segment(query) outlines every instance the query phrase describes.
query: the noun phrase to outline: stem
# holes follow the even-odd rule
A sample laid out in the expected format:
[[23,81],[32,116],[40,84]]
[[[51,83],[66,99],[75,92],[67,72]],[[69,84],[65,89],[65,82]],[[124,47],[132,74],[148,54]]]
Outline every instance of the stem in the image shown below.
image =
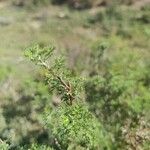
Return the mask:
[[73,96],[72,87],[69,81],[68,83],[63,80],[59,75],[55,74],[46,62],[44,62],[39,56],[40,65],[44,67],[46,69],[55,77],[56,77],[61,84],[65,90],[68,97],[69,103],[67,104],[72,105],[73,100],[74,102],[75,97]]

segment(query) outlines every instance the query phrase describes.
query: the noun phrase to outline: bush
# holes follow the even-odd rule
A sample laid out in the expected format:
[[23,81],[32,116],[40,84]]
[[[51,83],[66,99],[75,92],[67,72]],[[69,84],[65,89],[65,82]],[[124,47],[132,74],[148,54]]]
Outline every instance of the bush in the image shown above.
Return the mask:
[[40,66],[45,70],[46,74],[46,79],[47,83],[51,86],[51,90],[52,90],[59,94],[62,101],[58,108],[52,111],[48,106],[48,111],[46,111],[46,115],[45,119],[46,125],[52,135],[52,138],[54,142],[53,145],[58,149],[76,149],[80,148],[89,149],[96,149],[100,147],[100,143],[103,138],[103,134],[100,134],[98,124],[95,117],[91,114],[85,106],[83,102],[78,101],[81,87],[82,83],[80,78],[75,77],[64,67],[63,60],[59,58],[53,58],[52,66],[49,66],[49,57],[52,57],[54,47],[48,47],[42,48],[38,46],[34,46],[26,50],[25,55],[32,61],[36,64]]
[[104,142],[104,138],[102,133],[100,133],[101,128],[100,128],[99,124],[96,119],[88,110],[83,104],[76,104],[67,108],[67,106],[61,106],[55,110],[51,112],[50,111],[46,111],[47,116],[46,119],[46,125],[50,131],[53,135],[54,140],[55,138],[54,145],[59,149],[71,149],[69,150],[76,149],[99,149],[103,147],[104,145],[103,140]]
[[6,142],[3,142],[0,138],[0,149],[3,150],[8,150],[9,146]]
[[[126,149],[127,144],[129,148],[134,147],[137,140],[136,135],[144,130],[143,126],[140,122],[144,115],[145,128],[148,129],[148,125],[146,116],[149,106],[149,90],[145,82],[148,71],[146,65],[140,65],[139,56],[137,53],[124,51],[117,51],[110,60],[103,58],[107,50],[107,44],[97,44],[93,46],[93,50],[91,53],[91,59],[89,67],[93,69],[89,73],[89,78],[83,79],[75,76],[65,67],[63,59],[52,57],[54,47],[48,47],[42,48],[37,45],[26,50],[26,55],[32,61],[43,68],[46,74],[46,81],[50,86],[52,91],[59,95],[61,102],[58,107],[53,109],[47,106],[44,117],[45,127],[49,130],[49,134],[51,139],[51,145],[56,149],[104,149],[102,148],[115,149],[117,148]],[[89,105],[90,110],[95,114],[96,119],[87,108],[86,103],[80,100],[80,94],[82,95],[81,89],[85,85],[85,98]],[[140,135],[141,141],[136,147],[146,147],[148,141],[147,134]],[[127,141],[129,139],[125,137],[133,133],[135,139],[134,143]],[[102,67],[105,67],[105,72],[101,73]],[[52,60],[48,60],[50,56]],[[125,66],[128,66],[125,71]]]
[[[119,147],[124,150],[128,144],[130,148],[131,147],[136,146],[132,143],[128,143],[125,135],[122,134],[123,130],[121,129],[125,129],[127,133],[126,134],[130,134],[134,132],[134,136],[136,136],[136,132],[141,131],[139,132],[144,132],[143,125],[139,124],[144,116],[144,120],[147,130],[148,128],[148,121],[147,114],[149,106],[149,89],[144,83],[142,79],[146,79],[147,73],[147,64],[143,65],[140,65],[141,60],[140,59],[140,53],[138,56],[137,52],[130,52],[126,50],[127,49],[115,53],[112,58],[106,61],[106,57],[104,60],[104,56],[108,50],[102,45],[100,46],[95,46],[91,56],[90,67],[88,68],[93,68],[89,74],[89,79],[85,85],[86,94],[86,98],[92,111],[93,111],[102,124],[105,126],[105,130],[113,137],[112,145],[109,147],[110,149]],[[143,147],[143,145],[148,144],[148,140],[144,140],[145,135],[141,137],[141,143],[136,147]],[[105,68],[105,72],[101,73],[103,67]],[[137,142],[136,140],[133,142]]]

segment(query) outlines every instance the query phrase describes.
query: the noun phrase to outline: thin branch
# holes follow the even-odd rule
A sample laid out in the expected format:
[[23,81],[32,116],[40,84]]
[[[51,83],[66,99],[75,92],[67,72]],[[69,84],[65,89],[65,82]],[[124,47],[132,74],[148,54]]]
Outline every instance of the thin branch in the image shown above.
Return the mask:
[[68,96],[70,106],[71,104],[72,106],[72,103],[75,98],[73,95],[71,83],[70,85],[70,82],[66,83],[60,76],[55,74],[51,69],[47,63],[45,62],[39,57],[40,65],[44,67],[45,69],[49,69],[48,70],[52,75],[58,79],[58,82],[59,80],[65,90]]

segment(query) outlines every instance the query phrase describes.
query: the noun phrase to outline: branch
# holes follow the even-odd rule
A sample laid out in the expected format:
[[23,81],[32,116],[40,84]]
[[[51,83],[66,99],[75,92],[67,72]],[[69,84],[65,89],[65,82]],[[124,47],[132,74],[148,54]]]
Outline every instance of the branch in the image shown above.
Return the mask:
[[71,84],[70,83],[69,81],[68,83],[63,80],[59,75],[55,74],[46,62],[41,59],[41,57],[39,57],[40,65],[44,67],[45,69],[49,69],[48,70],[52,75],[58,79],[58,82],[59,80],[65,90],[69,100],[69,105],[72,105],[72,103],[75,98],[73,95],[72,88]]

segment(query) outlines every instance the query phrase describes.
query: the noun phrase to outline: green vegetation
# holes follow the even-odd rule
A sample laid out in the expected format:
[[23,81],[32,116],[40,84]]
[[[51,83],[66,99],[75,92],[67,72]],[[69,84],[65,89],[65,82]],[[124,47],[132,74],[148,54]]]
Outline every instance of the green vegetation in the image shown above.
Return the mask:
[[25,1],[19,0],[8,1],[1,0],[0,3],[0,74],[0,149],[5,150],[117,150],[149,150],[150,144],[150,85],[150,38],[149,17],[150,6],[146,0],[141,3],[135,0],[122,0],[118,1],[96,0],[66,0],[62,1],[56,0],[30,0]]

